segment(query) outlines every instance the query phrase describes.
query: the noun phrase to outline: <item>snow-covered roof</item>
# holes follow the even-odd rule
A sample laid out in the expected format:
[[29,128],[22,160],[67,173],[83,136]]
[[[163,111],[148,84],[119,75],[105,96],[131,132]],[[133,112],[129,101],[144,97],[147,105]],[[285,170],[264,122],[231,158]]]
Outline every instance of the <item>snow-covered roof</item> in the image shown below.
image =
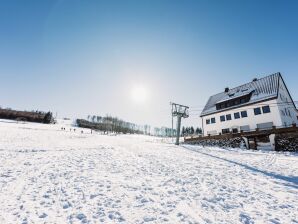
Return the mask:
[[[278,93],[278,85],[279,81],[280,73],[276,73],[253,81],[237,87],[233,88],[226,92],[222,92],[214,95],[210,97],[201,114],[203,116],[217,112],[224,111],[222,110],[232,109],[243,106],[248,104],[255,103],[276,97]],[[248,102],[223,109],[217,110],[216,108],[216,104],[225,102],[234,99],[242,97],[249,95],[251,94],[250,100]]]

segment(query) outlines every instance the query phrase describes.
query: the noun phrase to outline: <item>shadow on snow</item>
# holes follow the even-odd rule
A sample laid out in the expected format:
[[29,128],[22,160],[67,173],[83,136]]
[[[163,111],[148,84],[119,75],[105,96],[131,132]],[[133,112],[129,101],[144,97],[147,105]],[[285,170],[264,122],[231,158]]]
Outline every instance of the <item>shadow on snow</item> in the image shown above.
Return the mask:
[[187,147],[183,146],[185,148],[188,150],[190,150],[201,154],[215,158],[226,162],[240,166],[244,168],[253,172],[260,173],[269,177],[284,181],[289,183],[283,183],[285,186],[292,187],[296,189],[298,189],[298,176],[285,176],[278,174],[262,170],[256,168],[248,165],[244,164],[231,160],[217,156],[203,152],[201,152],[197,150],[191,149]]

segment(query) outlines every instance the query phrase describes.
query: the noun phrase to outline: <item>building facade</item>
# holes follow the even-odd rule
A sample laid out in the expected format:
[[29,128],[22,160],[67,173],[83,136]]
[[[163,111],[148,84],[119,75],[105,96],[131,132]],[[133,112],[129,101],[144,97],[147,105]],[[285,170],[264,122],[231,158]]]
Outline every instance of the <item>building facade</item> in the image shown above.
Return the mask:
[[203,130],[204,136],[231,133],[236,133],[242,131],[253,131],[257,129],[269,129],[274,126],[277,128],[290,126],[298,123],[297,116],[297,110],[294,102],[280,73],[276,73],[260,79],[255,79],[251,82],[232,89],[226,88],[224,92],[211,96],[208,101],[201,114]]

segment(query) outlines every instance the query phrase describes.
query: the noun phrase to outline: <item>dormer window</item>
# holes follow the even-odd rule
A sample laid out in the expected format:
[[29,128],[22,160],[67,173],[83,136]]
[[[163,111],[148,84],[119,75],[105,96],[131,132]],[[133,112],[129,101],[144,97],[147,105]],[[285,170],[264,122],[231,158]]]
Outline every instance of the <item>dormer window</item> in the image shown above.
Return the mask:
[[241,98],[243,99],[240,99],[240,103],[244,103],[247,102],[245,98]]
[[232,107],[238,105],[243,104],[249,102],[252,95],[253,91],[252,92],[242,95],[241,94],[238,98],[236,94],[236,98],[234,93],[229,94],[230,97],[234,97],[231,99],[226,99],[225,101],[221,101],[216,104],[216,109],[219,110]]

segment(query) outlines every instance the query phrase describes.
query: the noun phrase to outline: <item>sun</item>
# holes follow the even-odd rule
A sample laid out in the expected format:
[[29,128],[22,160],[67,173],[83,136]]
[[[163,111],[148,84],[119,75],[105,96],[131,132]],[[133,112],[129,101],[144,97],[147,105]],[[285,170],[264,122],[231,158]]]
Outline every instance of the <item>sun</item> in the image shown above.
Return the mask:
[[141,85],[137,85],[133,87],[132,86],[131,93],[131,97],[134,102],[139,103],[144,103],[148,100],[149,96],[149,94],[148,90],[145,86]]

